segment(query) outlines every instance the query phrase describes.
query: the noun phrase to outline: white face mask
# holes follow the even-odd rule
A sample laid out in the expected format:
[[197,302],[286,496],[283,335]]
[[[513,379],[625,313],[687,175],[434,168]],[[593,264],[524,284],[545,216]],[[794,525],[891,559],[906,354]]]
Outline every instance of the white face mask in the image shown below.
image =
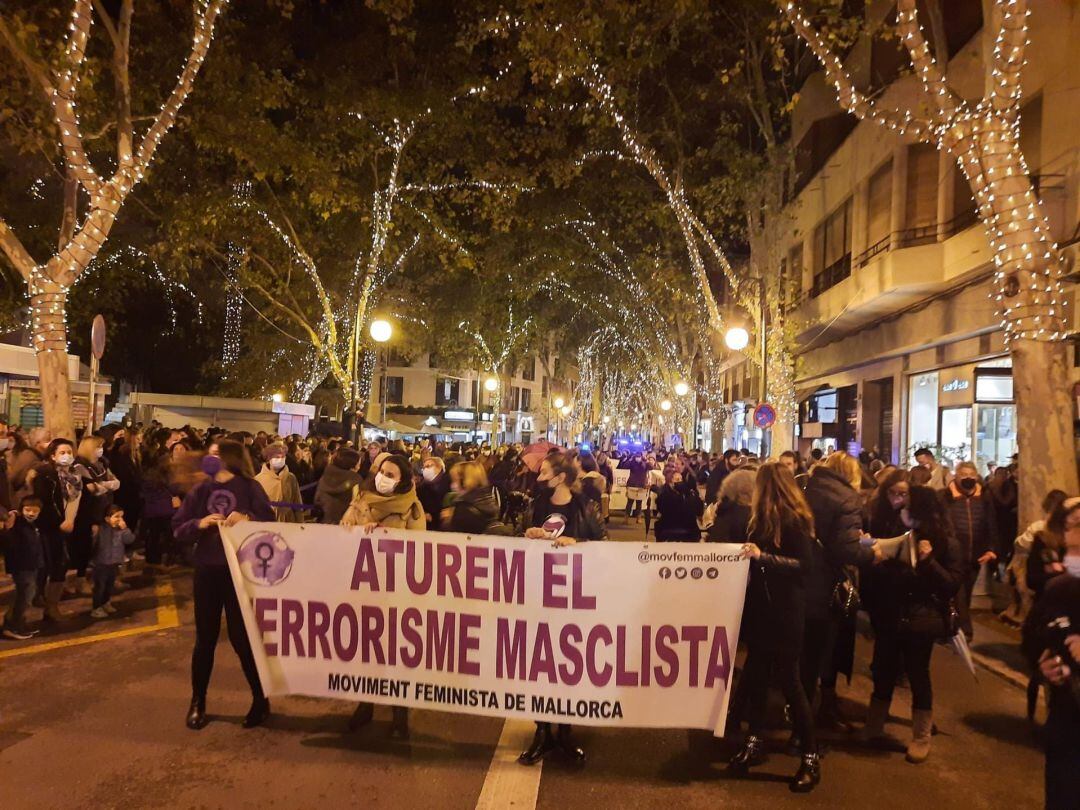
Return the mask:
[[375,481],[375,487],[378,493],[385,495],[392,494],[398,482],[380,472],[376,474]]
[[71,464],[73,460],[73,456],[68,453],[62,453],[56,456],[56,463],[63,466],[67,466]]
[[437,468],[433,467],[424,467],[422,470],[422,476],[425,480],[429,482],[434,480],[438,476],[439,472]]
[[283,457],[274,457],[268,462],[270,467],[275,470],[279,470],[283,468],[286,464],[286,459]]

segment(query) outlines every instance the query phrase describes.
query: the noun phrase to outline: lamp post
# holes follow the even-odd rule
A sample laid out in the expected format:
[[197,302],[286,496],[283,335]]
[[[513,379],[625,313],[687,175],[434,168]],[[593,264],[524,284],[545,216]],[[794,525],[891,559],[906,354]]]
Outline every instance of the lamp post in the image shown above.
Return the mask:
[[[572,410],[571,406],[569,404],[565,404],[561,406],[559,411],[561,415],[560,423],[562,423],[570,414]],[[569,426],[567,426],[567,434],[569,434]],[[569,438],[567,435],[567,442]]]
[[[767,401],[767,312],[765,290],[765,286],[761,277],[755,277],[749,280],[757,285],[758,291],[759,326],[758,331],[758,349],[760,353],[760,372],[758,403],[762,404]],[[742,351],[749,345],[749,334],[745,327],[737,326],[727,330],[725,334],[725,343],[731,350]],[[763,428],[761,445],[759,449],[761,456],[765,457],[767,435],[768,431]]]
[[[499,414],[500,397],[495,397],[492,407],[491,422],[491,429],[489,439],[493,452],[496,445],[496,437]],[[490,376],[484,383],[484,389],[488,392],[493,394],[499,390],[500,383],[497,376]]]
[[379,319],[372,321],[369,330],[370,336],[382,349],[382,363],[380,383],[380,422],[385,425],[386,419],[386,405],[387,399],[386,382],[388,359],[385,344],[390,340],[393,330],[391,325],[387,320]]
[[[565,403],[562,397],[556,397],[552,402],[556,414],[559,414]],[[561,416],[556,415],[556,444],[560,444],[560,430]],[[551,412],[549,409],[549,416]]]

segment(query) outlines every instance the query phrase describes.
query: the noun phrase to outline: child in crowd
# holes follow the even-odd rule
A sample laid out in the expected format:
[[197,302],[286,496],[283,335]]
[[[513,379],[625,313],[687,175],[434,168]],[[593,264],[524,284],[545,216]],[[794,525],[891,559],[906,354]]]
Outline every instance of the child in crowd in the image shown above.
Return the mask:
[[41,511],[41,501],[38,497],[28,496],[23,498],[20,511],[8,511],[0,533],[0,546],[3,550],[7,572],[13,577],[15,589],[13,601],[6,615],[2,633],[2,637],[14,640],[26,640],[39,631],[28,629],[25,619],[26,610],[36,595],[38,572],[45,567],[44,549],[40,535],[35,523]]
[[104,523],[94,526],[93,581],[93,597],[91,617],[95,619],[105,618],[116,612],[116,608],[110,603],[119,569],[125,558],[125,547],[133,544],[135,537],[124,521],[124,510],[114,503],[108,507],[105,514]]

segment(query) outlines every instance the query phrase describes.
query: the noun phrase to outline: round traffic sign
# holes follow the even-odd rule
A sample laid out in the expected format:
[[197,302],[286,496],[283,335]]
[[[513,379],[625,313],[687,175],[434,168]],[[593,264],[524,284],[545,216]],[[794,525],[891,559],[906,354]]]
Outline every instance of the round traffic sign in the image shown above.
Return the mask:
[[105,321],[102,315],[98,313],[93,320],[91,332],[91,344],[92,352],[99,361],[102,357],[104,352],[106,339],[106,326]]
[[753,416],[753,421],[756,427],[763,429],[769,428],[776,422],[776,413],[774,407],[767,403],[761,403],[754,409]]

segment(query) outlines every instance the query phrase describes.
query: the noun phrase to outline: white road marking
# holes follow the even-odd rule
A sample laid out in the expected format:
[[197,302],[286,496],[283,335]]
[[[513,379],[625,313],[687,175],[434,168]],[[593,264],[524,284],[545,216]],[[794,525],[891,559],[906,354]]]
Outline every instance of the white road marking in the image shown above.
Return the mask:
[[530,721],[506,719],[476,806],[476,810],[503,810],[508,807],[517,810],[532,810],[536,807],[543,762],[530,767],[517,764],[517,757],[528,745],[535,731],[535,724]]

